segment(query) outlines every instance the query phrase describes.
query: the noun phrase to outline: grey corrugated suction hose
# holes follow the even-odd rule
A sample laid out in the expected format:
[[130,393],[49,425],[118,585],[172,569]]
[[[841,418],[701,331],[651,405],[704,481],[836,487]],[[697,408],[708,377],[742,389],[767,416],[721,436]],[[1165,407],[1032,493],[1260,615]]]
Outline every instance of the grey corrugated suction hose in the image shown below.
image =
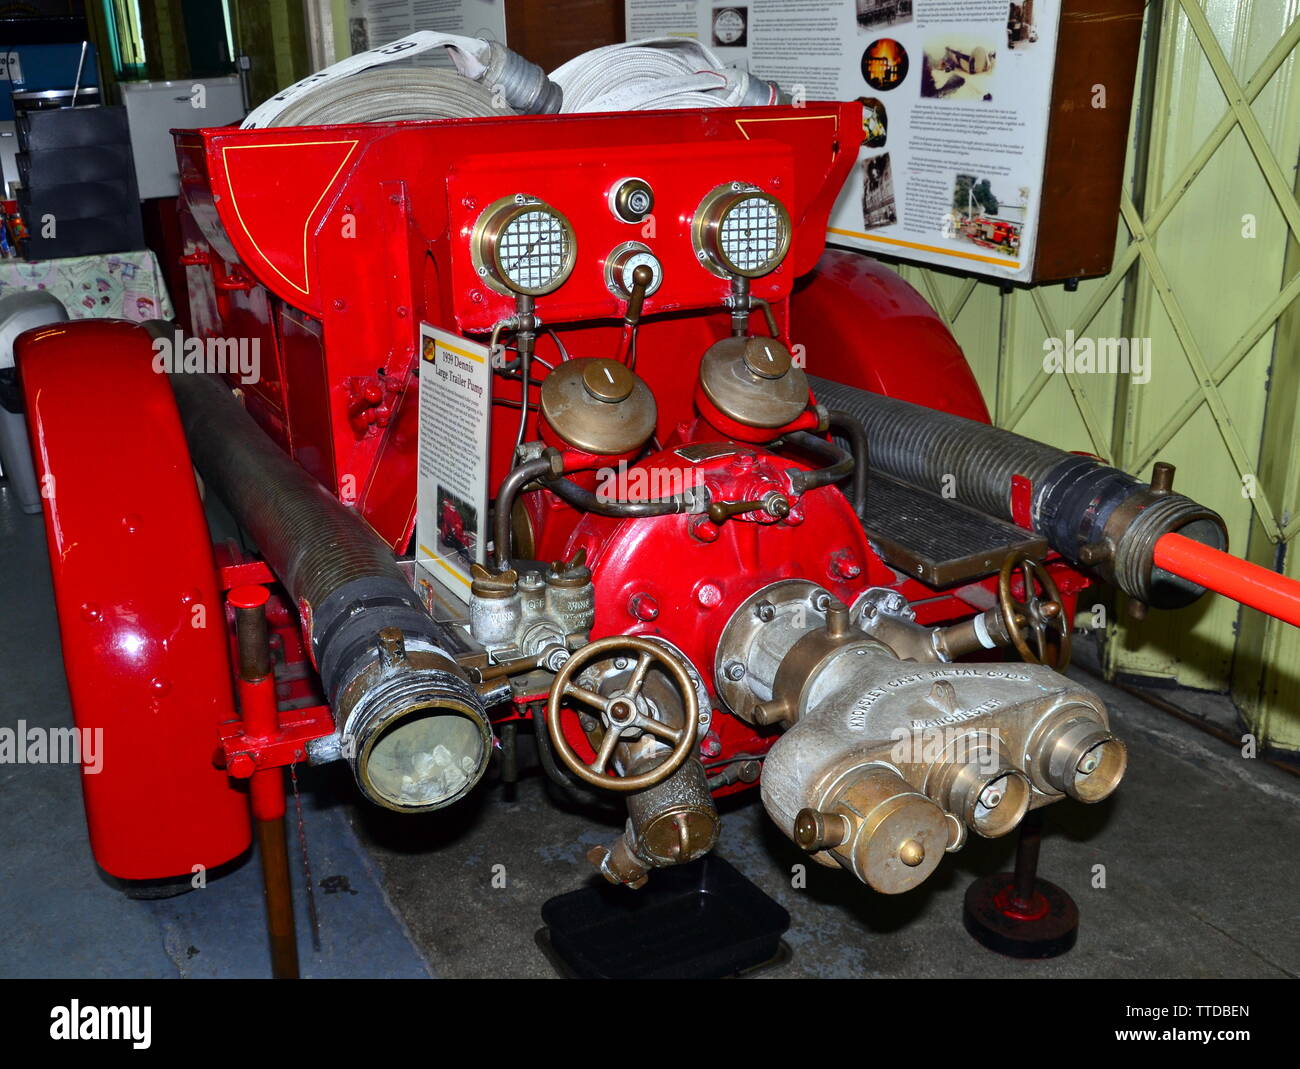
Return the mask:
[[363,71],[336,82],[328,82],[303,93],[276,116],[270,125],[281,126],[316,125],[499,116],[515,113],[511,108],[494,106],[492,90],[455,72],[432,69],[383,67]]

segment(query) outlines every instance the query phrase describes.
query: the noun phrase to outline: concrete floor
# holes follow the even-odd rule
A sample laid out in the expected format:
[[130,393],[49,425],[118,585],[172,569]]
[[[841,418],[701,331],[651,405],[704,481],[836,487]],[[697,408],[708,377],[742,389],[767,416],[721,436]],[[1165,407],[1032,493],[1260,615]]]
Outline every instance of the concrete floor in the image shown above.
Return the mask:
[[[1091,809],[1067,801],[1051,808],[1039,871],[1074,895],[1082,916],[1078,946],[1065,958],[1022,963],[993,955],[973,943],[961,926],[961,898],[971,878],[1011,866],[1012,841],[975,841],[944,864],[919,891],[895,898],[875,895],[846,875],[810,864],[806,889],[793,889],[790,873],[802,856],[768,821],[754,797],[727,805],[719,853],[790,911],[792,959],[767,975],[788,977],[1276,977],[1300,975],[1300,779],[1239,752],[1117,690],[1080,676],[1103,694],[1130,749],[1129,775],[1114,798]],[[555,802],[538,774],[527,775],[508,802],[504,785],[492,779],[454,811],[407,818],[360,803],[341,768],[304,773],[304,810],[320,913],[322,951],[311,949],[301,886],[298,895],[303,972],[310,976],[551,977],[553,971],[534,943],[542,902],[593,879],[583,856],[590,846],[613,838],[622,818]],[[258,976],[266,971],[257,866],[247,862],[200,892],[154,904],[128,900],[97,874],[85,842],[77,770],[60,766],[0,766],[0,910],[13,934],[0,945],[0,976]],[[40,519],[21,515],[0,482],[0,727],[21,719],[45,725],[70,724]],[[1105,887],[1094,886],[1097,865],[1104,866]]]

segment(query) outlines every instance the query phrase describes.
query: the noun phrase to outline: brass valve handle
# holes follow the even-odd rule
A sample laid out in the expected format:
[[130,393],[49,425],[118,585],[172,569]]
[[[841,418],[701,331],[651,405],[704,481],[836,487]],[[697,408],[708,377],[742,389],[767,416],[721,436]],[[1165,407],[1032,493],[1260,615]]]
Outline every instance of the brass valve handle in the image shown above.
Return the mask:
[[[1032,664],[1042,664],[1060,671],[1068,665],[1071,651],[1070,621],[1066,620],[1064,604],[1059,590],[1047,569],[1040,562],[1012,553],[1003,563],[998,581],[998,601],[1003,624],[1022,660]],[[1019,569],[1023,585],[1023,600],[1017,600],[1012,594],[1012,577]],[[1031,649],[1023,634],[1026,626],[1032,634],[1036,651]],[[1035,589],[1035,579],[1042,590],[1041,596]],[[1059,638],[1053,643],[1051,636],[1054,631]]]
[[640,264],[632,272],[632,286],[627,305],[624,318],[626,325],[635,326],[640,322],[643,304],[650,286],[654,280],[654,272],[647,264]]
[[[555,677],[549,692],[546,715],[547,727],[554,752],[575,776],[593,786],[620,792],[638,791],[654,785],[676,772],[695,750],[700,711],[696,690],[683,664],[668,649],[639,636],[610,636],[591,643],[574,652]],[[567,697],[600,710],[605,730],[595,758],[590,764],[583,762],[566,739],[561,725],[562,702]],[[607,771],[616,747],[625,734],[642,731],[673,745],[665,759],[640,774],[616,777]],[[616,651],[635,650],[638,660],[626,685],[608,697],[572,682],[582,667]],[[649,715],[641,690],[648,672],[656,663],[667,671],[675,682],[683,700],[683,723],[678,729]]]

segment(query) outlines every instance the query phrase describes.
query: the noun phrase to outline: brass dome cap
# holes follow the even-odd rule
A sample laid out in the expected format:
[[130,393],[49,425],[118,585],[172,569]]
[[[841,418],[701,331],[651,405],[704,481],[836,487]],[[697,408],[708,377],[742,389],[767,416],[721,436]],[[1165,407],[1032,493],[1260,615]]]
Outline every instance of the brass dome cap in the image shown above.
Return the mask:
[[651,389],[631,370],[619,362],[603,358],[575,358],[561,364],[542,382],[540,403],[542,418],[564,442],[575,448],[598,455],[619,455],[637,450],[653,433],[657,420],[657,409]]
[[739,423],[760,428],[777,428],[790,423],[804,411],[809,402],[809,387],[806,375],[802,368],[795,367],[789,349],[777,339],[766,337],[729,337],[716,342],[706,352],[700,365],[700,382],[706,396],[725,415]]

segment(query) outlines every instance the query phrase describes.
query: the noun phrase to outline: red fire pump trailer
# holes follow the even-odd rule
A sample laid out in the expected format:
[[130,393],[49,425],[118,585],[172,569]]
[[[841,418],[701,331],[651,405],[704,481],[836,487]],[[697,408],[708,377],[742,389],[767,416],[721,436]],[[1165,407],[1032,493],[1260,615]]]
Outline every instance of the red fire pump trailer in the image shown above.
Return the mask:
[[[1227,556],[1221,519],[1173,490],[1163,465],[1150,482],[994,428],[960,349],[931,308],[893,272],[865,257],[823,248],[829,211],[857,156],[860,104],[807,105],[178,133],[193,336],[106,320],[60,324],[24,334],[17,347],[46,519],[69,686],[78,726],[104,729],[103,772],[84,780],[88,828],[97,863],[124,881],[162,880],[226,862],[250,846],[249,798],[264,853],[279,972],[292,971],[292,930],[284,890],[283,769],[297,762],[347,761],[366,800],[398,811],[425,812],[463,799],[520,722],[531,721],[547,774],[566,786],[623,793],[630,817],[624,834],[588,856],[609,881],[640,887],[654,869],[698,859],[718,838],[716,797],[758,786],[768,814],[811,857],[891,894],[915,887],[970,835],[1006,835],[1031,811],[1063,798],[1096,803],[1119,784],[1127,760],[1100,699],[1062,674],[1078,592],[1097,575],[1145,605],[1177,608],[1212,587],[1297,622],[1295,585]],[[421,350],[422,323],[450,333],[491,363],[491,420],[485,475],[493,514],[467,582],[412,562],[422,463],[473,443],[421,439],[422,412],[441,395]],[[255,343],[260,374],[198,375],[210,360]],[[223,500],[246,538],[212,544],[204,498]],[[1003,904],[1005,916],[1032,920],[1028,905]]]

